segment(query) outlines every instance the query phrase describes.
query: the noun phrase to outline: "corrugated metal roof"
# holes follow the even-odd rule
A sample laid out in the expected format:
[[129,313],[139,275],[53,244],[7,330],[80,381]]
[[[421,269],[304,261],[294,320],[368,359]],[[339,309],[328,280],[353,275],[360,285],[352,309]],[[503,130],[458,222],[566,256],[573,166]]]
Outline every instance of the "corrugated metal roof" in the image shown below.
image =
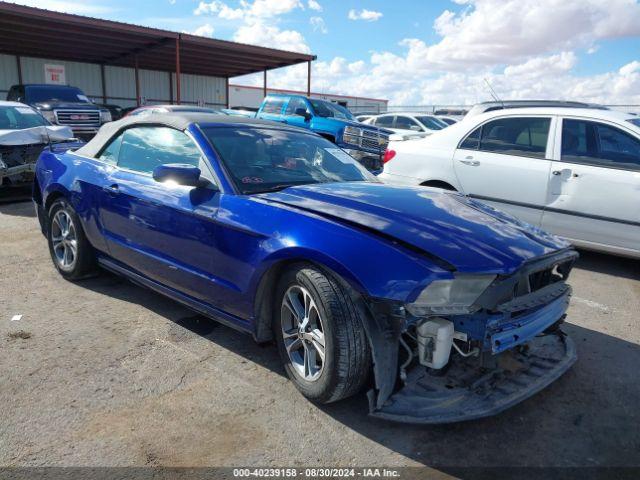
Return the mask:
[[315,60],[315,55],[266,48],[119,22],[57,12],[4,2],[0,2],[0,53],[67,60],[118,66],[133,66],[137,58],[139,68],[166,71],[175,71],[176,59],[176,45],[179,40],[181,72],[186,73],[223,77],[232,77]]

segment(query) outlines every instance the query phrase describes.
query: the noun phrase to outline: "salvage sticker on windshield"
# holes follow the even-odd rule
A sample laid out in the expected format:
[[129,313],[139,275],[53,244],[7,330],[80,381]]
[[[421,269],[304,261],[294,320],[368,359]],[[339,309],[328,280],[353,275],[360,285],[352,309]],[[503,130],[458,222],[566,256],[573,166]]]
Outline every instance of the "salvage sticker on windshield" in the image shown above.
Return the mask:
[[335,157],[343,163],[353,163],[354,159],[348,154],[341,149],[339,148],[325,148],[326,151]]
[[36,111],[30,108],[26,107],[16,107],[16,111],[17,111],[22,114],[35,115],[37,114]]

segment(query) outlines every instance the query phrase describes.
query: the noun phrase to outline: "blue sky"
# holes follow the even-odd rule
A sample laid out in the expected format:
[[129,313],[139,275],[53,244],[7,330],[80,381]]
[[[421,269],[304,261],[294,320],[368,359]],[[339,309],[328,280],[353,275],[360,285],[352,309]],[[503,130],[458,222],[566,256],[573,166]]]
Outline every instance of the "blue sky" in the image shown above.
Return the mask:
[[[489,81],[503,98],[557,98],[631,104],[640,104],[640,4],[635,0],[398,0],[392,2],[380,0],[109,0],[23,0],[19,3],[219,38],[316,54],[313,89],[329,92],[388,98],[395,104],[413,105],[473,102],[489,98],[484,79]],[[270,73],[270,85],[289,88],[304,88],[304,69],[294,67]],[[259,77],[237,78],[236,83],[260,84]]]

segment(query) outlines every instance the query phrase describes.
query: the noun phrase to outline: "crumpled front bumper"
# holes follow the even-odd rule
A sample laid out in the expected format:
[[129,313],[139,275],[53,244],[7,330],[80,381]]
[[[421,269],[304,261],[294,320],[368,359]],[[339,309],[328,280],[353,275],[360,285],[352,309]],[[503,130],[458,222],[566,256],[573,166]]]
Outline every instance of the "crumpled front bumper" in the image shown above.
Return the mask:
[[377,418],[407,423],[428,424],[452,423],[494,415],[532,396],[556,380],[574,364],[577,358],[574,343],[559,330],[554,332],[535,337],[526,344],[492,357],[490,367],[481,367],[478,359],[467,359],[457,356],[453,358],[447,372],[441,376],[430,375],[425,368],[415,368],[409,372],[404,387],[390,397],[381,408],[376,408],[374,392],[369,392],[370,415]]

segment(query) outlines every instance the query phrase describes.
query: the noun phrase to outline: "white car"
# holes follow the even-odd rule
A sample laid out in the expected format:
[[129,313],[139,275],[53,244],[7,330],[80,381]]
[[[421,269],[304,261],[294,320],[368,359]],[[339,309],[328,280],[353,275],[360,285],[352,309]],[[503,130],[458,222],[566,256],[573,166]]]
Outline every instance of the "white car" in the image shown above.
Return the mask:
[[527,222],[568,239],[580,247],[640,258],[640,116],[615,111],[579,108],[525,108],[494,111],[482,114],[455,124],[438,134],[422,139],[389,143],[389,159],[379,177],[384,182],[406,185],[421,185],[456,190],[506,211]]
[[414,113],[407,113],[396,112],[378,115],[364,121],[366,123],[402,134],[409,132],[413,132],[431,134],[444,129],[448,127],[448,124],[433,115]]
[[23,103],[8,101],[0,101],[0,188],[5,185],[21,184],[32,181],[36,161],[40,153],[47,144],[73,140],[74,134],[69,126],[53,126],[43,117],[39,111]]

